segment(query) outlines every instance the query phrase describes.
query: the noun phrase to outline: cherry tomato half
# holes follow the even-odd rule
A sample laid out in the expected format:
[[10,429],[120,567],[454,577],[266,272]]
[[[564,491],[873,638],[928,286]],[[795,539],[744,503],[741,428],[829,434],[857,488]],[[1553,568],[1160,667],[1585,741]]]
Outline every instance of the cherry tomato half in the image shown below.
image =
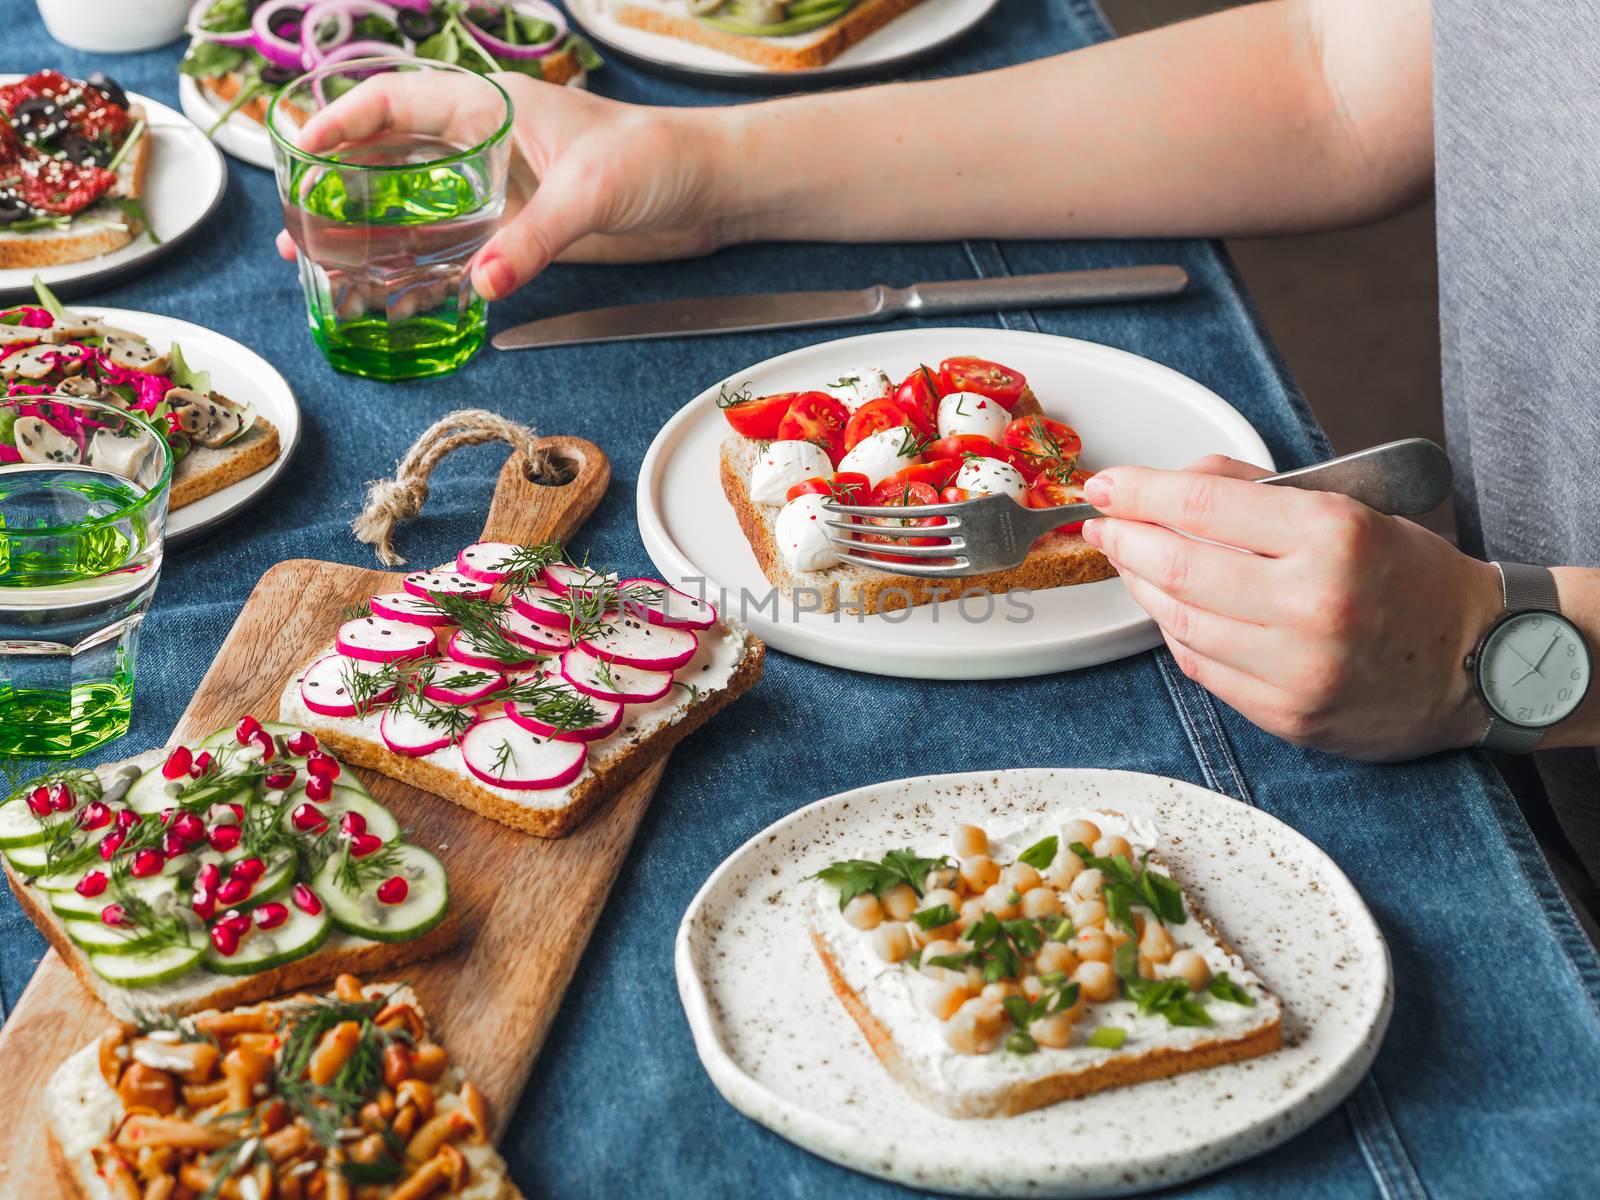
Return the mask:
[[818,392],[805,392],[795,397],[777,427],[776,436],[778,440],[809,441],[821,448],[836,465],[844,452],[842,439],[850,415],[841,402],[826,393]]
[[924,458],[929,461],[954,461],[959,469],[960,464],[971,457],[990,458],[1006,462],[1023,470],[1019,454],[1011,448],[1003,446],[984,436],[973,434],[951,434],[930,443],[923,451]]
[[759,397],[750,396],[748,392],[732,393],[725,388],[719,397],[718,403],[731,427],[737,432],[748,438],[768,440],[777,438],[779,424],[793,401],[802,393],[785,393]]
[[[939,492],[927,482],[913,479],[900,480],[894,475],[880,482],[867,503],[876,506],[904,506],[910,508],[939,503]],[[944,516],[909,517],[903,518],[874,517],[866,519],[866,524],[882,527],[907,528],[931,528],[946,524]],[[914,546],[940,545],[946,540],[938,537],[919,536],[891,538],[864,532],[859,540],[889,545]],[[888,560],[903,560],[907,557],[884,552],[876,552],[880,558]]]
[[868,476],[855,472],[840,472],[828,477],[814,477],[792,486],[786,494],[786,499],[792,501],[805,494],[817,494],[829,497],[841,503],[850,504],[865,503],[872,490]]
[[1037,415],[1014,419],[1002,434],[1002,444],[1015,450],[1018,461],[1014,464],[1031,479],[1045,472],[1061,479],[1071,473],[1082,450],[1082,440],[1072,427],[1042,416]]
[[[1041,475],[1030,484],[1024,496],[1025,504],[1031,508],[1048,508],[1077,503],[1083,500],[1083,485],[1089,477],[1088,473],[1080,470],[1071,470],[1064,479],[1047,474]],[[1081,532],[1084,522],[1080,520],[1059,525],[1054,532],[1066,534],[1075,534]]]
[[939,400],[942,394],[937,376],[929,367],[920,364],[897,388],[893,395],[894,400],[906,409],[920,412],[927,428],[932,431],[937,428]]
[[911,465],[884,478],[878,486],[879,490],[894,492],[909,483],[925,484],[936,491],[949,485],[960,468],[961,460],[940,460]]
[[940,493],[941,501],[945,503],[961,503],[971,498],[971,494],[967,489],[954,486],[946,486]]
[[1021,373],[989,360],[973,357],[955,357],[945,359],[940,365],[939,377],[944,393],[960,391],[975,392],[993,399],[1009,410],[1018,402],[1027,386],[1025,377]]
[[920,435],[927,436],[931,431],[925,424],[920,410],[907,408],[887,397],[865,403],[851,415],[845,430],[843,444],[847,453],[868,437],[876,433],[899,428],[909,425]]

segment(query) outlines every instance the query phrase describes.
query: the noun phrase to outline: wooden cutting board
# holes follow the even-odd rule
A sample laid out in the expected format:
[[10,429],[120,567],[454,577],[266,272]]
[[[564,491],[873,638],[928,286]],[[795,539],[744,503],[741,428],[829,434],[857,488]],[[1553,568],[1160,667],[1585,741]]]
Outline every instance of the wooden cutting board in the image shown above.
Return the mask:
[[[389,972],[414,984],[442,1043],[486,1093],[498,1132],[503,1131],[663,769],[665,756],[572,834],[556,841],[526,836],[388,777],[357,771],[375,798],[392,810],[412,841],[439,854],[448,872],[453,907],[461,919],[461,943],[449,955]],[[290,560],[273,567],[259,581],[171,738],[191,742],[250,713],[273,719],[283,687],[315,648],[329,643],[347,608],[376,592],[399,589],[401,574],[308,560]],[[0,1122],[0,1200],[72,1200],[50,1166],[44,1130],[35,1103],[59,1063],[102,1031],[111,1019],[52,951],[47,954],[0,1032],[0,1080],[18,1118]],[[542,441],[577,469],[571,483],[546,487],[526,480],[520,457],[510,458],[500,475],[482,539],[516,542],[570,538],[599,502],[609,481],[609,462],[595,445],[578,439],[557,437]]]

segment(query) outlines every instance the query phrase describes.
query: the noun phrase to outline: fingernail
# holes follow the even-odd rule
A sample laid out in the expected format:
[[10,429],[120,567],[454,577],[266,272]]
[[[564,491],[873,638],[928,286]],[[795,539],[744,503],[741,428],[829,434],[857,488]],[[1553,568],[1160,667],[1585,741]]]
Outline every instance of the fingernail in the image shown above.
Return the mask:
[[516,281],[514,272],[507,261],[498,257],[488,257],[479,263],[479,273],[486,287],[480,287],[480,292],[487,301],[501,299],[513,289]]
[[1081,531],[1082,536],[1086,542],[1098,548],[1101,544],[1100,531],[1099,527],[1101,523],[1101,519],[1090,519],[1085,521]]
[[1084,496],[1088,503],[1103,508],[1111,501],[1112,493],[1112,477],[1107,473],[1103,472],[1090,477],[1083,485]]

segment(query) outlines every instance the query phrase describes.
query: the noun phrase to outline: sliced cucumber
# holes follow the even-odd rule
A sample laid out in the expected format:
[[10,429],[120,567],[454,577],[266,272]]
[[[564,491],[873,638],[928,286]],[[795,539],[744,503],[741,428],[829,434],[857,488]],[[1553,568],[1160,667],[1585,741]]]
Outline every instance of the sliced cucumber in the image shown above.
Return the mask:
[[[195,749],[200,750],[209,750],[214,752],[220,747],[228,747],[237,746],[234,727],[230,726],[216,731],[202,740]],[[261,726],[276,738],[286,738],[303,730],[300,726],[276,721],[263,721]],[[295,762],[304,759],[289,755]]]
[[311,954],[325,942],[333,928],[326,905],[315,917],[289,904],[290,917],[281,925],[271,930],[254,929],[244,938],[235,954],[228,956],[220,955],[213,946],[208,946],[204,955],[204,965],[212,971],[227,975],[246,975],[268,970]]
[[97,919],[93,921],[71,921],[66,926],[67,935],[76,946],[93,955],[119,955],[144,954],[158,938],[146,933],[109,926]]
[[46,847],[42,843],[23,846],[5,848],[3,852],[5,859],[18,873],[29,876],[37,876],[43,873],[47,867]]
[[380,902],[375,895],[377,884],[370,884],[355,894],[344,891],[335,878],[340,856],[332,855],[312,881],[313,888],[322,900],[335,925],[341,930],[377,941],[390,942],[409,941],[429,931],[443,920],[448,907],[448,887],[444,868],[437,858],[419,847],[405,844],[398,848],[399,859],[394,873],[407,879],[409,891],[405,901],[393,905]]
[[89,967],[103,979],[115,985],[126,988],[148,987],[168,982],[181,977],[196,967],[204,956],[204,946],[180,944],[161,948],[152,952],[132,954],[118,953],[93,953],[88,956]]
[[[399,823],[386,808],[370,798],[364,789],[346,787],[342,775],[328,801],[313,806],[320,810],[332,826],[337,828],[340,818],[347,812],[356,812],[365,819],[368,831],[384,841],[391,841],[400,835]],[[308,802],[303,784],[286,794],[279,823],[292,829],[292,813],[304,803]]]
[[80,879],[90,870],[95,868],[83,867],[75,870],[46,875],[37,875],[30,879],[31,885],[41,891],[51,893],[72,891]]
[[54,820],[41,821],[31,810],[23,797],[19,796],[10,801],[0,805],[0,849],[9,849],[38,844],[49,838],[52,826],[59,823],[62,818],[58,816]]
[[[139,778],[128,791],[126,798],[127,806],[142,814],[158,813],[176,805],[178,792],[193,782],[186,779],[166,780],[159,768],[152,768]],[[208,787],[194,789],[183,798],[186,805],[240,802],[250,789],[250,783],[235,778],[219,781]]]
[[297,871],[297,861],[292,853],[282,851],[275,866],[270,864],[261,878],[254,886],[249,897],[239,904],[232,907],[244,910],[277,898],[287,891],[295,880]]
[[[101,912],[114,898],[108,890],[95,897],[83,897],[73,890],[57,891],[49,893],[49,902],[53,911],[65,921],[72,923],[83,921],[99,922]],[[177,895],[179,882],[175,877],[158,875],[129,881],[127,890],[137,898],[155,904],[161,896],[168,894]]]

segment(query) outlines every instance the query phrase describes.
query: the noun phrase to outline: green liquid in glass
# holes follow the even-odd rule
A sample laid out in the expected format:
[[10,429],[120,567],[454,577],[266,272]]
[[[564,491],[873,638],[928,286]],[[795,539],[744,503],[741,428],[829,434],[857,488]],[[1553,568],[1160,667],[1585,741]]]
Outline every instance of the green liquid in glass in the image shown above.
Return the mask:
[[[143,522],[102,523],[104,518],[135,503],[143,493],[119,477],[84,470],[37,469],[0,475],[0,588],[54,586],[97,578],[124,565],[142,549]],[[59,530],[54,534],[41,534],[41,530]]]

